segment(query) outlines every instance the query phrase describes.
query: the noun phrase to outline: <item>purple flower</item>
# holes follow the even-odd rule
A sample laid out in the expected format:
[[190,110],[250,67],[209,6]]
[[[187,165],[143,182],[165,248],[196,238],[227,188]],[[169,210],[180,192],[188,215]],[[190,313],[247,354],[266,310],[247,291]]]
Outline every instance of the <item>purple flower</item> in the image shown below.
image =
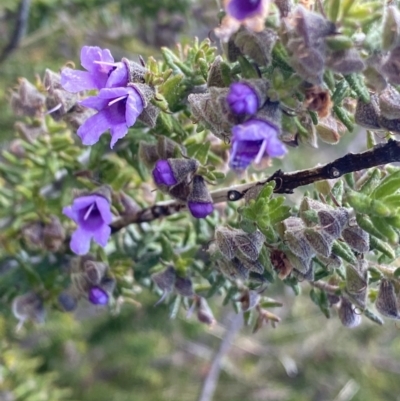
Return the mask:
[[196,218],[204,218],[213,212],[214,208],[213,203],[211,202],[207,202],[205,203],[201,202],[189,201],[188,203],[188,207],[192,215]]
[[112,215],[110,209],[110,204],[108,200],[102,196],[98,195],[89,195],[76,198],[71,206],[68,206],[63,209],[63,214],[75,221],[78,227],[71,237],[70,246],[72,251],[80,256],[88,253],[90,246],[90,242],[92,238],[102,247],[106,245],[111,233],[111,229],[109,225],[112,220]]
[[80,127],[77,132],[78,136],[81,138],[84,145],[92,145],[98,142],[101,135],[109,129],[112,137],[110,145],[112,149],[116,142],[127,134],[128,128],[134,125],[138,116],[142,113],[144,107],[142,98],[139,92],[132,86],[121,88],[105,88],[100,90],[98,95],[83,100],[80,104],[87,107],[94,108],[100,112],[88,118]]
[[81,71],[68,68],[64,68],[61,73],[61,84],[65,90],[75,93],[80,91],[94,89],[101,89],[107,87],[122,87],[127,85],[128,81],[128,71],[126,66],[123,62],[114,63],[113,57],[108,49],[102,49],[98,47],[84,46],[81,50],[81,65],[88,71]]
[[159,185],[164,185],[169,186],[176,185],[178,182],[174,175],[173,171],[170,165],[167,160],[160,160],[156,162],[156,163],[152,173],[153,175],[154,181]]
[[97,305],[107,305],[108,303],[109,297],[106,291],[105,292],[102,288],[95,286],[91,288],[90,287],[88,298],[91,303]]
[[244,123],[233,127],[232,132],[233,134],[230,161],[230,167],[235,170],[244,170],[254,160],[255,163],[259,163],[263,157],[279,157],[285,155],[287,150],[278,137],[278,128],[271,124],[265,121],[256,119],[252,119]]
[[231,111],[235,114],[240,115],[245,114],[252,115],[256,113],[259,107],[259,103],[257,95],[253,88],[251,88],[248,84],[239,82],[231,84],[229,92],[227,96],[227,102]]
[[231,0],[227,6],[227,13],[236,19],[240,21],[253,16],[258,13],[262,12],[262,0]]

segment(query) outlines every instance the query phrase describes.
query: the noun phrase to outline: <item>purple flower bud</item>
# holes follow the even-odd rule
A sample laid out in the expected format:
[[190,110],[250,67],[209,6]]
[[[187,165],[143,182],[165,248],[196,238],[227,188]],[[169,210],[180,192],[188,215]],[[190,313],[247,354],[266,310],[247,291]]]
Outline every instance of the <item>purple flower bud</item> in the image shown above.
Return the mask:
[[199,162],[197,160],[189,158],[170,158],[166,160],[160,160],[156,162],[153,174],[155,181],[158,185],[164,185],[169,186],[187,182],[197,170],[199,166]]
[[97,305],[107,305],[108,303],[109,297],[107,293],[102,288],[95,286],[90,289],[89,292],[88,298],[91,303]]
[[84,46],[81,50],[81,65],[88,71],[81,71],[68,68],[63,68],[61,75],[61,83],[65,90],[75,93],[85,90],[96,89],[101,89],[107,87],[122,87],[127,85],[128,81],[128,70],[126,64],[121,62],[115,64],[113,57],[108,49],[102,49],[98,47]]
[[243,170],[247,168],[252,161],[259,163],[263,157],[279,157],[285,155],[287,150],[278,137],[279,131],[277,127],[265,121],[256,119],[252,119],[244,123],[236,126],[232,130],[232,144],[230,162],[230,167],[235,170]]
[[93,238],[102,248],[106,245],[112,230],[109,225],[112,220],[112,215],[110,209],[110,204],[108,200],[102,196],[96,195],[89,195],[76,198],[71,206],[63,208],[63,214],[75,221],[78,226],[77,230],[72,234],[70,245],[72,251],[79,255],[84,255],[89,251],[90,245],[90,240]]
[[205,184],[203,177],[196,175],[193,180],[192,192],[190,194],[188,198],[188,207],[192,215],[197,218],[204,218],[213,212],[214,208],[212,199]]
[[164,185],[169,186],[176,185],[178,182],[174,175],[173,171],[170,165],[167,160],[160,160],[156,162],[155,167],[152,173],[155,181],[157,185]]
[[243,20],[247,18],[251,17],[258,13],[262,12],[262,0],[231,0],[227,6],[227,12],[237,20]]
[[204,218],[213,212],[214,208],[212,203],[188,202],[188,206],[191,213],[194,217],[199,218]]
[[247,84],[242,82],[239,82],[231,84],[229,92],[227,96],[227,101],[230,108],[233,113],[239,115],[246,114],[251,115],[255,114],[259,106],[258,98],[256,92]]

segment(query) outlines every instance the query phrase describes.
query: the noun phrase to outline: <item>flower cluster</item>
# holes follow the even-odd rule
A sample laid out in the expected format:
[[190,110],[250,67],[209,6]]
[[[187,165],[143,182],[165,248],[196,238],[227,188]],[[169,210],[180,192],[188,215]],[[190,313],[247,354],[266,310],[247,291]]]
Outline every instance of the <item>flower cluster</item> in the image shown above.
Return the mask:
[[392,85],[387,84],[385,89],[378,93],[370,94],[370,100],[368,103],[358,98],[355,114],[355,120],[359,125],[369,129],[380,131],[391,131],[395,133],[400,133],[400,94]]
[[[179,147],[173,141],[168,139],[167,146],[163,147],[161,153],[159,144],[153,145],[145,143],[141,143],[141,148],[140,153],[143,161],[152,168],[152,173],[154,181],[159,189],[167,193],[176,199],[186,203],[192,215],[197,218],[204,218],[213,212],[214,208],[212,199],[202,176],[196,174],[200,165],[197,160],[185,157],[173,157]],[[186,154],[185,150],[181,156]]]
[[300,5],[292,11],[292,15],[288,20],[288,39],[287,48],[292,53],[291,62],[292,66],[300,76],[310,83],[321,85],[323,81],[323,74],[326,67],[337,73],[348,74],[361,71],[365,68],[365,64],[362,59],[358,51],[354,47],[348,46],[344,49],[337,46],[336,41],[344,38],[337,34],[335,24],[319,14],[310,11]]
[[[341,262],[333,251],[334,241],[341,237],[354,251],[361,253],[367,252],[369,248],[369,238],[368,233],[361,229],[356,223],[354,219],[350,219],[349,212],[346,208],[334,208],[305,196],[300,207],[300,217],[291,217],[283,221],[284,229],[285,233],[284,238],[289,249],[296,257],[291,259],[295,262],[296,268],[300,273],[309,276],[314,276],[310,271],[312,265],[311,260],[316,254],[324,263],[336,266]],[[311,211],[317,215],[318,225],[311,216],[310,218]]]
[[71,285],[64,291],[60,294],[58,300],[61,307],[68,312],[75,310],[78,306],[78,302],[81,298],[85,298],[91,303],[95,305],[105,306],[109,303],[109,299],[115,288],[115,279],[110,275],[109,266],[102,262],[97,261],[91,254],[85,256],[73,258],[70,264],[70,269]]
[[154,125],[155,120],[149,122],[145,109],[150,108],[153,113],[157,113],[155,108],[149,102],[154,95],[154,89],[148,85],[144,84],[146,70],[139,65],[126,59],[116,63],[108,49],[103,50],[97,47],[84,46],[81,51],[81,64],[87,71],[81,71],[68,68],[63,69],[61,75],[61,84],[66,91],[76,93],[87,90],[99,90],[98,94],[87,98],[80,102],[81,105],[98,111],[88,119],[78,128],[77,134],[82,140],[83,145],[92,145],[98,142],[99,138],[105,131],[110,130],[112,139],[110,145],[112,149],[116,142],[127,134],[129,128],[135,124],[136,120],[141,118],[146,122]]
[[210,87],[208,93],[188,96],[194,115],[209,127],[214,134],[222,139],[230,138],[231,144],[230,167],[237,171],[245,170],[252,162],[259,163],[264,157],[280,157],[286,155],[286,148],[279,139],[281,119],[281,114],[279,103],[270,101],[266,94],[270,83],[263,79],[254,79],[252,80],[245,80],[231,84],[229,88],[220,88]]
[[228,227],[218,227],[215,232],[215,243],[210,246],[209,251],[213,259],[215,259],[221,272],[231,279],[235,279],[248,280],[250,273],[254,276],[260,277],[264,270],[264,266],[259,259],[260,253],[264,243],[265,237],[261,232],[257,230],[252,233],[246,233],[245,231]]

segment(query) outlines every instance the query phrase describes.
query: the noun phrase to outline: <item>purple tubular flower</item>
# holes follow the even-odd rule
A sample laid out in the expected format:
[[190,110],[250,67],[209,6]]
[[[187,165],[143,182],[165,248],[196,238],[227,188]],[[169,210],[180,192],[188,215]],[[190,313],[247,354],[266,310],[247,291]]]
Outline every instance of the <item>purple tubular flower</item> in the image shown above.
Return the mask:
[[115,87],[126,86],[128,82],[128,71],[126,65],[121,62],[115,63],[113,57],[108,49],[103,50],[98,47],[84,46],[81,50],[81,65],[88,71],[81,71],[68,68],[64,68],[61,73],[61,84],[65,90],[75,93],[81,91],[95,89],[101,89],[107,87]]
[[278,136],[279,131],[275,126],[265,121],[256,119],[252,119],[242,124],[232,128],[232,144],[230,160],[230,167],[235,170],[244,170],[253,161],[258,164],[263,157],[279,157],[285,155],[287,151],[285,147],[279,139]]
[[163,185],[170,186],[175,185],[177,184],[177,180],[174,175],[171,167],[167,160],[160,160],[156,162],[156,163],[152,173],[153,175],[154,181],[159,185]]
[[75,221],[78,227],[71,237],[70,247],[73,252],[79,255],[83,255],[89,252],[90,246],[90,242],[92,238],[102,247],[106,245],[111,233],[111,229],[109,225],[112,220],[112,215],[110,209],[110,204],[107,199],[99,195],[89,195],[76,198],[71,206],[68,206],[63,209],[63,214]]
[[98,96],[89,97],[81,102],[82,105],[99,111],[98,113],[88,118],[80,127],[77,132],[78,136],[81,138],[84,145],[92,145],[98,142],[101,135],[109,129],[112,137],[110,145],[112,149],[116,142],[127,134],[128,128],[134,125],[138,116],[142,113],[144,106],[142,98],[139,92],[133,87],[105,88],[100,90]]
[[227,102],[231,110],[234,114],[241,115],[245,114],[252,115],[256,113],[259,107],[259,103],[258,98],[256,93],[248,84],[239,82],[231,84],[229,92],[227,96]]
[[228,5],[226,10],[228,14],[229,14],[236,19],[240,21],[253,16],[258,13],[262,11],[262,0],[231,0]]
[[188,207],[192,215],[196,218],[204,218],[213,212],[214,208],[213,203],[209,202],[206,203],[191,201],[188,202]]
[[107,305],[108,303],[109,297],[106,291],[105,292],[102,288],[95,286],[91,288],[90,287],[88,298],[91,303],[97,305]]

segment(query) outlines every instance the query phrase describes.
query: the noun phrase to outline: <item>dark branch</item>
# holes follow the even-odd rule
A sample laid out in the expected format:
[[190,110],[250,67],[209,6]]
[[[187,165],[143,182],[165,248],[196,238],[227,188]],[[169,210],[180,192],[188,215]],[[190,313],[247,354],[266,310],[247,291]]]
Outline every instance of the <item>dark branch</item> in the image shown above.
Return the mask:
[[21,0],[17,11],[15,27],[9,42],[2,52],[0,56],[0,62],[3,62],[19,45],[26,32],[29,14],[31,0]]
[[[222,189],[214,191],[211,194],[214,203],[232,201],[236,201],[242,199],[248,190],[257,186],[263,186],[268,182],[275,181],[276,185],[274,193],[293,193],[294,189],[319,181],[339,178],[345,174],[395,162],[400,162],[400,141],[390,140],[386,143],[377,145],[373,148],[365,152],[354,154],[350,153],[325,165],[310,169],[297,171],[290,173],[285,173],[280,170],[276,171],[273,175],[260,181]],[[174,214],[184,209],[185,205],[176,201],[168,201],[141,210],[133,215],[126,217],[121,217],[112,224],[112,233],[117,232],[129,224],[147,222]]]
[[386,143],[377,145],[373,148],[365,152],[356,154],[350,153],[332,162],[322,166],[307,170],[303,170],[291,173],[285,173],[279,170],[269,177],[266,182],[274,180],[276,183],[275,193],[292,193],[295,188],[323,180],[339,178],[345,174],[377,166],[400,161],[400,141],[390,140]]

